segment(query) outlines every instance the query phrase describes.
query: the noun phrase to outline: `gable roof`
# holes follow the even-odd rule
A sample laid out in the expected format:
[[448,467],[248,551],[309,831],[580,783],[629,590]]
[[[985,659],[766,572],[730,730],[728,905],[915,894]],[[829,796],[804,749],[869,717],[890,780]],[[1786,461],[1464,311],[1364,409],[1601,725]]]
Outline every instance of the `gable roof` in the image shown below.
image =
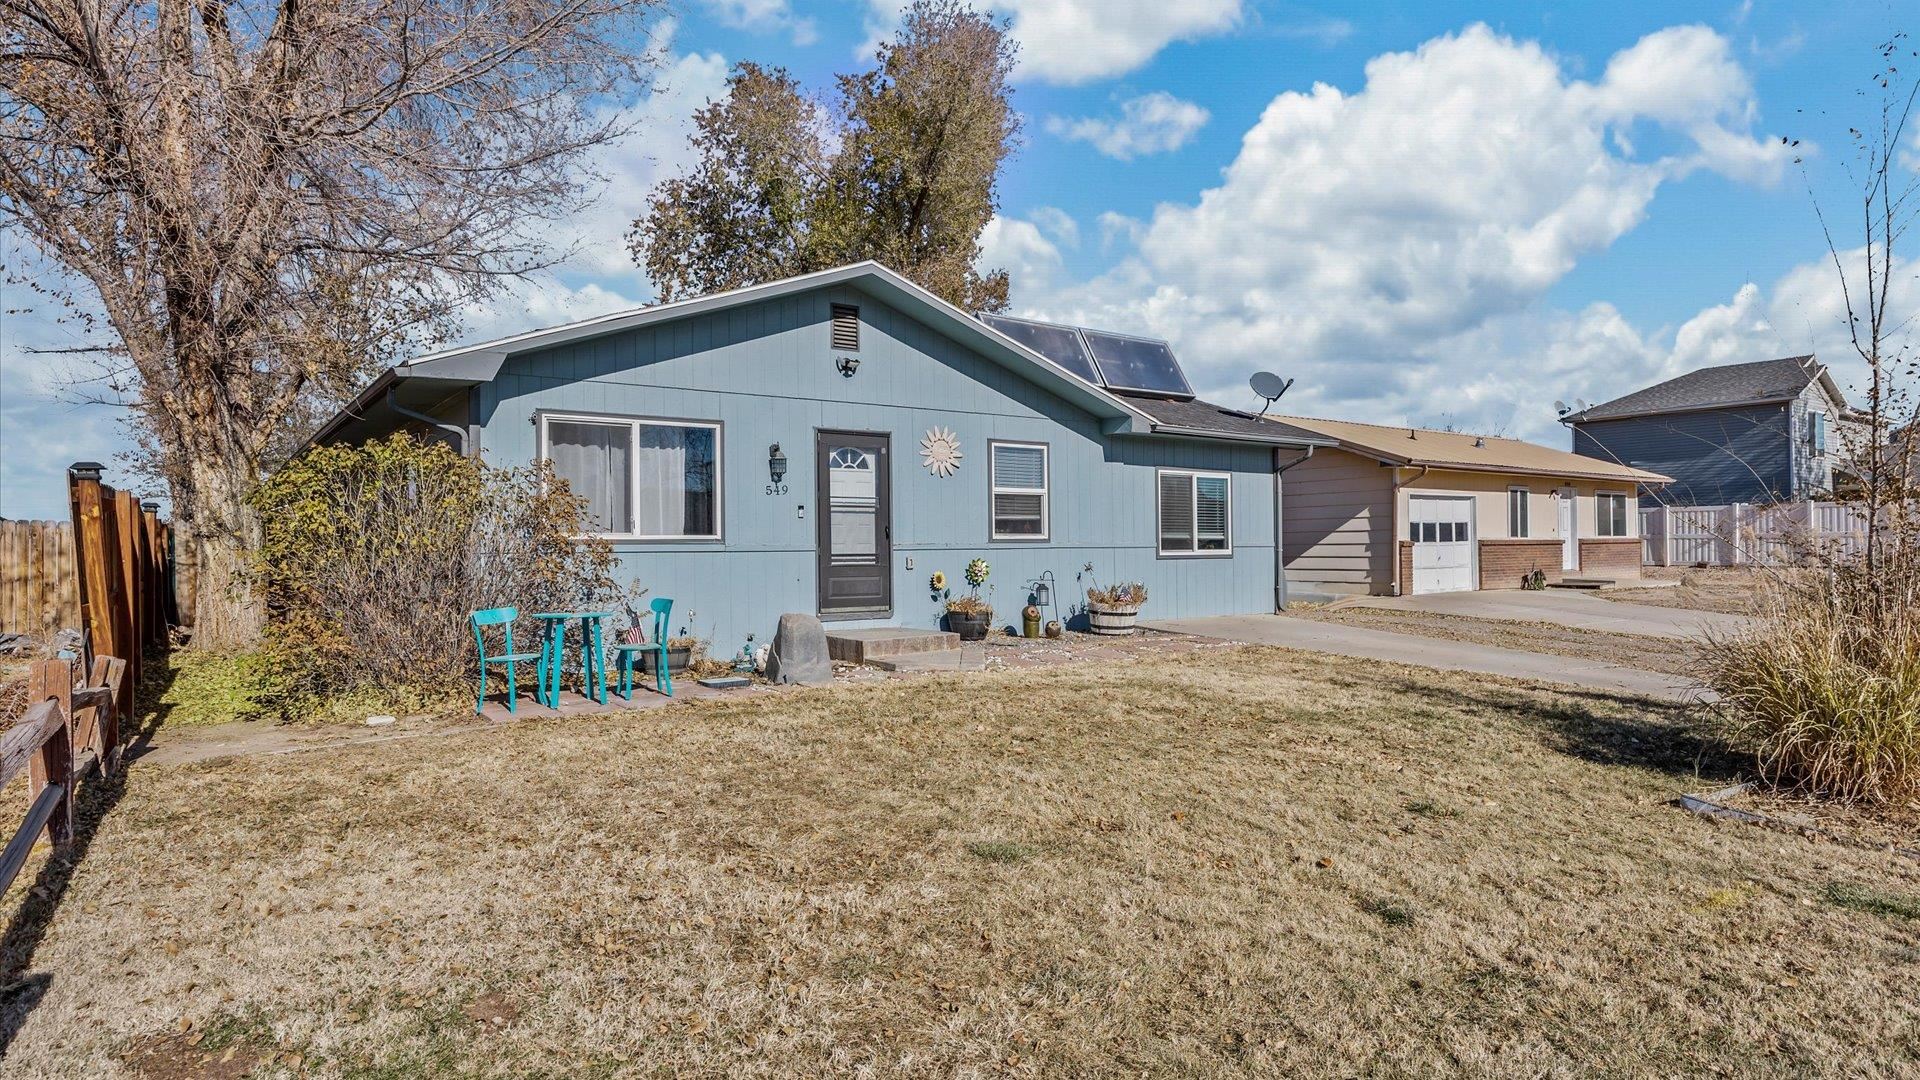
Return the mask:
[[1468,433],[1279,415],[1268,420],[1337,440],[1341,448],[1375,457],[1392,464],[1448,470],[1533,475],[1655,484],[1670,482],[1670,477],[1620,464],[1513,439]]
[[1812,354],[1699,369],[1561,418],[1567,425],[1586,421],[1774,403],[1796,399],[1817,379],[1831,399],[1844,407],[1845,400],[1825,367]]
[[1294,443],[1284,432],[1174,431],[1119,395],[1078,379],[1013,339],[877,262],[869,261],[674,302],[646,306],[428,354],[389,368],[313,435],[309,444],[327,441],[355,421],[383,411],[399,416],[451,391],[493,380],[509,356],[835,285],[855,286],[967,344],[982,356],[1009,369],[1101,420],[1105,434],[1168,434],[1287,444]]

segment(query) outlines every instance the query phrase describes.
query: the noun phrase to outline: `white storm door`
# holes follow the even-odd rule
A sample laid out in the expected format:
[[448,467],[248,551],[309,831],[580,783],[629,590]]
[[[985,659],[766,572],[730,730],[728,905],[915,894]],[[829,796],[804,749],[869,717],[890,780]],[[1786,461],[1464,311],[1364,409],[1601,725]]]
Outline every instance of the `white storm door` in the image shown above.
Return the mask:
[[1472,524],[1474,504],[1472,498],[1409,496],[1409,532],[1413,545],[1413,593],[1467,591],[1474,589]]
[[1580,567],[1577,528],[1576,502],[1573,491],[1564,489],[1556,492],[1558,527],[1563,543],[1563,570],[1577,571]]

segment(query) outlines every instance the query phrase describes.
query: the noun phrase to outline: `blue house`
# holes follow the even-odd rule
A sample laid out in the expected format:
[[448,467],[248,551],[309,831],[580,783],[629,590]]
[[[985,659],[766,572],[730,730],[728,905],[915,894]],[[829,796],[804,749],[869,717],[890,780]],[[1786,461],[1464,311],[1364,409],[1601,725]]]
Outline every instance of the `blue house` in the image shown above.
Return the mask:
[[1144,581],[1155,618],[1273,611],[1286,600],[1278,562],[1280,471],[1328,438],[1198,400],[1165,343],[1071,327],[964,313],[887,268],[865,263],[690,300],[633,310],[422,357],[386,371],[316,435],[316,442],[355,442],[405,428],[436,435],[498,466],[549,459],[589,505],[625,576],[675,601],[675,625],[731,654],[751,632],[766,640],[781,612],[812,612],[844,627],[939,627],[943,609],[928,584],[942,570],[957,589],[969,559],[987,559],[997,624],[1015,623],[1035,580],[1050,571],[1068,617],[1086,563],[1100,582]]
[[1572,430],[1574,453],[1670,476],[1668,486],[1642,494],[1641,505],[1708,506],[1738,502],[1767,503],[1831,497],[1840,447],[1832,434],[1854,414],[1824,365],[1811,355],[1704,368],[1561,417]]

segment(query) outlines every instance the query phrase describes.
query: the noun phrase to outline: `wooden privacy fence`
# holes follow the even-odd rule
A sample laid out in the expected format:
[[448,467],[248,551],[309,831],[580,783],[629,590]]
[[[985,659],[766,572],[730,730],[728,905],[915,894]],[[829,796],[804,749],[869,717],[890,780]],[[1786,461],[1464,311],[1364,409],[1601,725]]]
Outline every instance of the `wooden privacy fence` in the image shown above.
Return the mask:
[[[22,823],[0,855],[0,894],[11,886],[43,831],[57,848],[71,842],[73,831],[73,798],[76,782],[93,766],[110,775],[120,767],[119,699],[115,688],[123,682],[125,661],[101,655],[92,662],[89,681],[77,686],[78,664],[59,659],[38,661],[31,671],[28,689],[32,706],[0,735],[0,788],[25,768],[29,769],[29,806]],[[78,758],[81,750],[89,752],[85,760]]]
[[0,633],[23,633],[42,638],[66,627],[80,626],[80,604],[76,573],[74,530],[70,521],[0,520]]
[[1820,549],[1853,554],[1865,549],[1866,517],[1861,507],[1835,502],[1801,502],[1766,505],[1739,503],[1718,506],[1664,507],[1642,509],[1643,560],[1647,565],[1681,566],[1701,565],[1724,566],[1787,562],[1810,550]]
[[156,502],[141,502],[130,492],[117,490],[101,482],[102,465],[80,461],[68,469],[81,621],[88,661],[97,656],[126,657],[125,671],[115,685],[121,716],[131,720],[133,689],[141,679],[145,652],[167,648],[169,625],[178,621],[173,587],[171,527],[158,519]]

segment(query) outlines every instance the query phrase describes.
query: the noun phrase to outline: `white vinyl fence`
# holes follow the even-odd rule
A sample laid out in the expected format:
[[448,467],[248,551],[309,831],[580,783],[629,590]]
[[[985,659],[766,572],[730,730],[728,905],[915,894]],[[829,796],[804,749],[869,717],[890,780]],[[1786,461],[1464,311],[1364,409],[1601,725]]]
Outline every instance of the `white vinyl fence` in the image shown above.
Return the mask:
[[1641,510],[1643,558],[1647,565],[1685,566],[1704,565],[1728,566],[1789,561],[1810,550],[1821,549],[1855,552],[1864,549],[1866,517],[1861,507],[1836,502],[1802,502],[1761,505],[1743,503],[1700,507],[1661,507]]

